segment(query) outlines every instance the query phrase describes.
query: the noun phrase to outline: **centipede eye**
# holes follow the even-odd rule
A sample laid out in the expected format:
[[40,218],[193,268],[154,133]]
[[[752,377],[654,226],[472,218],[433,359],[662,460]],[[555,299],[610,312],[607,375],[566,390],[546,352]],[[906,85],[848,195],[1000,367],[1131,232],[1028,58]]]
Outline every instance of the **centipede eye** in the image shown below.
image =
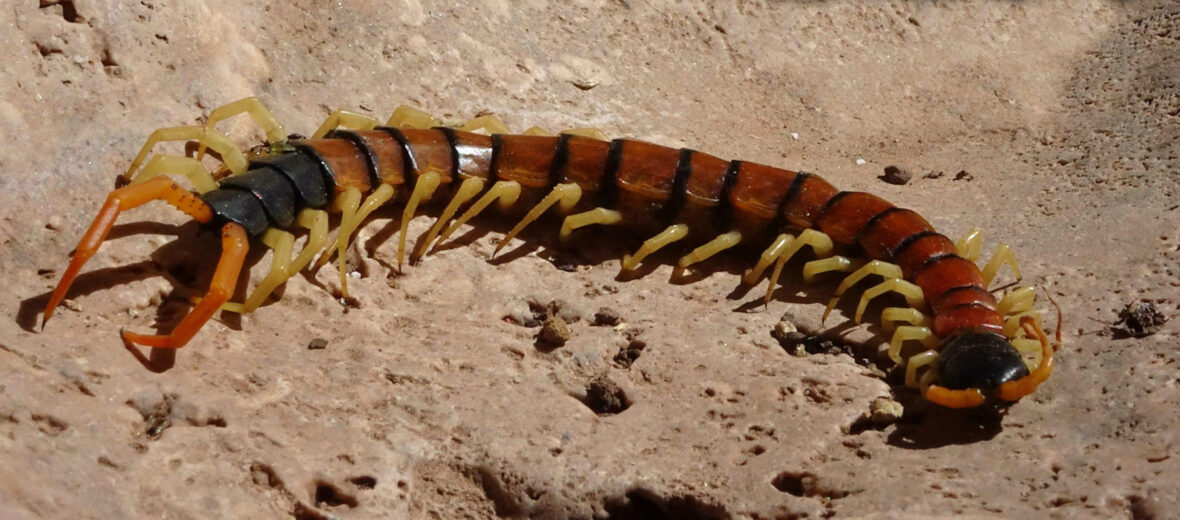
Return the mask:
[[955,390],[969,388],[994,389],[1006,382],[1016,380],[1030,374],[1019,351],[1013,347],[1003,335],[991,331],[979,329],[953,337],[940,351],[938,361],[939,384],[946,388]]

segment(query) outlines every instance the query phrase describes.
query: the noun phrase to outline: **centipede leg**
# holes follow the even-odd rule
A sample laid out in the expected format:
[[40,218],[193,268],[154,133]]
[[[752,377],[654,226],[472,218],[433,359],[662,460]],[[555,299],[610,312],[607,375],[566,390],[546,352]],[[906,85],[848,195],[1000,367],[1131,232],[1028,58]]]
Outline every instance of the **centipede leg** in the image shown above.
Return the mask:
[[881,316],[881,326],[885,332],[892,332],[898,323],[906,323],[910,325],[925,327],[929,327],[933,324],[933,320],[917,309],[912,308],[890,307],[883,310]]
[[[206,128],[213,129],[218,122],[246,112],[263,131],[269,144],[280,143],[286,141],[287,135],[283,127],[269,109],[257,97],[247,97],[214,109],[209,115],[205,124]],[[198,148],[197,160],[202,159],[206,150],[203,143]]]
[[982,230],[975,228],[966,234],[955,243],[958,256],[974,261],[980,258],[982,241]]
[[673,224],[655,236],[645,241],[643,245],[632,255],[624,255],[621,268],[624,272],[634,270],[643,259],[667,245],[680,240],[686,237],[689,231],[688,225],[682,224]]
[[997,248],[990,261],[987,263],[982,271],[983,280],[985,285],[989,285],[1003,265],[1008,265],[1012,271],[1017,281],[1022,280],[1022,275],[1015,256],[1010,247],[1006,244],[1000,244]]
[[294,240],[294,234],[275,228],[270,228],[261,236],[261,241],[271,249],[273,257],[270,270],[265,278],[254,289],[243,303],[229,302],[222,304],[221,310],[243,314],[251,313],[261,305],[273,290],[286,281],[291,275],[290,269]]
[[294,236],[287,232],[273,228],[268,230],[262,237],[262,242],[272,248],[274,257],[271,269],[266,277],[252,292],[244,303],[227,302],[221,306],[223,310],[245,314],[253,312],[269,297],[271,293],[309,263],[317,252],[323,248],[327,240],[328,218],[327,211],[306,209],[297,216],[297,223],[309,231],[308,238],[303,250],[296,257],[292,257]]
[[185,141],[197,141],[201,146],[213,149],[219,154],[226,167],[234,174],[239,174],[246,171],[248,165],[245,154],[227,137],[203,126],[183,126],[159,129],[151,134],[125,173],[123,179],[129,182],[134,178],[140,178],[131,176],[145,160],[155,144],[162,142]]
[[615,225],[621,223],[623,219],[622,214],[618,211],[599,207],[580,213],[568,216],[563,221],[559,234],[559,239],[563,242],[568,240],[574,230],[591,225]]
[[482,192],[486,184],[486,179],[475,177],[469,177],[462,182],[448,204],[430,229],[425,237],[419,241],[414,253],[411,254],[411,263],[415,262],[423,256],[427,246],[433,242],[445,226],[454,216],[460,207]]
[[602,141],[609,141],[609,138],[600,130],[593,128],[572,128],[574,129],[561,130],[560,134],[572,135],[586,137]]
[[[330,259],[334,252],[346,251],[352,236],[367,217],[379,207],[392,199],[396,191],[392,185],[382,184],[359,204],[355,212],[346,218],[342,218],[337,236],[326,248],[326,253],[317,265],[317,269]],[[359,190],[355,195],[349,197],[359,197]]]
[[511,133],[510,128],[500,119],[493,115],[486,115],[471,119],[457,129],[463,131],[473,131],[483,130],[490,134],[507,134]]
[[917,308],[921,308],[925,306],[925,300],[921,288],[914,284],[901,278],[893,278],[884,281],[866,291],[863,295],[858,305],[854,320],[857,324],[862,321],[863,315],[869,301],[888,292],[895,292],[904,296],[908,304],[912,307]]
[[897,327],[891,339],[888,355],[890,359],[899,364],[902,362],[901,352],[904,342],[909,341],[918,341],[929,349],[939,346],[940,338],[932,333],[928,327],[922,326],[908,326]]
[[748,285],[753,285],[772,261],[776,263],[776,267],[772,275],[765,300],[768,304],[772,296],[783,267],[789,260],[805,246],[810,246],[816,257],[825,258],[832,255],[834,248],[833,242],[829,236],[817,230],[807,228],[796,237],[789,235],[780,235],[775,241],[760,257],[755,267],[743,275],[743,281]]
[[379,122],[375,119],[366,115],[344,110],[338,110],[331,113],[319,127],[312,136],[313,139],[323,138],[327,133],[337,128],[342,127],[355,130],[368,130],[378,126]]
[[682,269],[705,260],[714,255],[739,244],[742,239],[741,233],[737,231],[732,231],[719,235],[710,241],[696,248],[688,254],[680,258],[678,262],[678,267]]
[[[359,207],[362,195],[359,189],[351,188],[335,198],[333,202],[335,209],[341,212],[341,220],[342,224],[340,233],[344,232],[344,223],[351,222]],[[338,240],[326,248],[316,265],[321,266],[330,259],[333,251],[332,245],[336,245],[335,250],[339,257],[338,262],[342,297],[347,298],[347,270],[345,242]]]
[[550,208],[557,204],[560,211],[567,211],[575,205],[581,199],[582,191],[579,185],[571,183],[557,185],[523,217],[521,221],[504,237],[493,252],[493,257],[501,250],[529,224],[537,219]]
[[121,334],[124,340],[130,343],[159,348],[179,348],[184,346],[232,294],[242,267],[248,248],[248,237],[243,227],[235,223],[229,223],[222,227],[222,254],[215,270],[210,288],[204,297],[169,335],[143,335],[122,330]]
[[457,219],[443,231],[431,249],[433,254],[459,227],[482,212],[489,205],[493,202],[498,201],[501,208],[506,208],[514,204],[519,197],[521,190],[520,184],[515,181],[498,181],[490,188]]
[[436,172],[429,172],[418,176],[412,193],[404,208],[400,225],[400,230],[398,250],[398,269],[402,268],[406,244],[409,223],[414,216],[418,205],[424,200],[428,200],[436,190],[441,182],[441,176]]
[[110,231],[121,212],[155,200],[163,200],[202,223],[209,223],[214,217],[212,208],[196,195],[183,189],[167,177],[156,177],[145,182],[121,188],[110,193],[105,203],[80,241],[68,266],[50,298],[43,315],[42,326],[52,316],[55,309],[64,297],[86,261],[95,254]]
[[217,189],[218,184],[214,179],[212,173],[198,160],[187,157],[172,155],[154,155],[132,179],[129,184],[137,184],[160,175],[178,174],[188,179],[198,193],[204,193]]
[[780,234],[772,243],[759,257],[754,267],[744,273],[742,281],[745,285],[754,285],[761,277],[766,268],[773,264],[780,254],[794,241],[795,237],[789,234]]
[[929,370],[925,372],[921,378],[918,377],[918,370],[925,367],[934,365],[937,361],[939,356],[938,352],[932,350],[928,350],[910,357],[907,361],[905,383],[907,387],[916,388],[922,386],[927,386],[934,376],[933,367]]
[[[843,280],[836,290],[834,296],[830,299],[822,319],[826,320],[827,317],[837,304],[840,297],[857,283],[866,277],[872,275],[878,275],[886,279],[898,279],[902,278],[902,273],[901,268],[897,265],[878,260],[874,260],[865,264]],[[860,321],[858,312],[858,317],[856,321]]]
[[810,261],[805,264],[803,270],[803,279],[804,283],[810,283],[814,281],[815,277],[828,272],[852,272],[859,268],[862,264],[852,259],[842,256],[837,255],[826,258]]
[[1035,289],[1031,286],[1024,286],[1007,293],[1000,301],[996,308],[997,312],[1003,316],[1008,316],[1025,312],[1032,309],[1035,298]]
[[385,126],[396,127],[426,129],[441,126],[441,122],[429,114],[419,109],[404,105],[401,105],[394,110]]
[[521,135],[542,136],[553,136],[554,134],[542,128],[537,126],[533,126],[525,130]]

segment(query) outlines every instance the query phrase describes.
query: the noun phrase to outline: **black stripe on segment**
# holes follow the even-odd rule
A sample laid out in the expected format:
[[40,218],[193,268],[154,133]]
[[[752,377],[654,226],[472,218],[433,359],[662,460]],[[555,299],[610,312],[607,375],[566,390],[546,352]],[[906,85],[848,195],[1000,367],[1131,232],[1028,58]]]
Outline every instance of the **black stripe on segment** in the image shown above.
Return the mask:
[[729,232],[733,219],[733,206],[729,196],[739,180],[739,171],[743,162],[739,160],[733,160],[729,164],[723,176],[723,180],[720,192],[718,196],[718,205],[715,212],[715,225],[720,232]]
[[325,159],[311,146],[305,143],[296,142],[291,144],[295,149],[306,156],[310,158],[318,164],[320,172],[324,180],[329,192],[333,191],[336,185],[334,174]]
[[934,231],[921,231],[911,235],[902,240],[894,250],[890,253],[890,261],[895,261],[907,248],[923,238],[940,234]]
[[561,134],[557,142],[554,158],[551,163],[551,167],[548,173],[549,185],[550,191],[564,180],[563,172],[568,162],[569,154],[568,142],[572,136],[568,134]]
[[976,307],[990,311],[994,311],[995,310],[981,303],[975,302],[964,302],[966,303],[961,303],[947,309],[943,310],[943,314],[949,313],[957,309],[964,307]]
[[978,293],[994,299],[994,295],[986,289],[977,285],[965,285],[959,286],[947,290],[937,297],[936,300],[940,300],[947,297],[953,293],[968,291]]
[[931,266],[949,258],[959,258],[957,254],[951,253],[947,253],[945,254],[937,255],[930,258],[923,262],[920,267],[919,267],[915,276]]
[[488,182],[493,185],[498,182],[499,178],[498,171],[498,163],[502,148],[502,134],[493,134],[490,136],[492,145],[492,153],[489,165]]
[[375,128],[386,132],[393,136],[402,149],[403,161],[403,168],[406,178],[406,184],[412,186],[416,180],[418,171],[416,161],[411,151],[409,143],[406,137],[398,128],[385,126]]
[[789,186],[788,189],[780,201],[776,210],[773,227],[774,232],[778,233],[784,230],[788,224],[786,220],[786,210],[801,190],[804,180],[812,175],[804,172],[795,172],[796,174]]
[[878,223],[890,214],[901,211],[905,211],[904,208],[892,207],[881,211],[869,219],[856,236],[855,241],[856,244],[860,244],[862,239],[869,234]]
[[817,225],[822,220],[824,216],[837,201],[847,195],[854,192],[840,191],[829,199],[823,206],[819,212],[816,215],[813,222]]
[[621,161],[621,157],[624,139],[613,139],[609,145],[607,159],[601,180],[598,196],[598,206],[609,209],[614,206],[617,198],[618,189],[617,184],[617,176]]
[[377,167],[377,161],[376,152],[367,144],[363,138],[352,130],[342,129],[337,129],[328,133],[325,138],[338,138],[347,140],[353,143],[363,154],[365,158],[371,189],[377,188],[380,184],[380,178]]
[[452,168],[451,168],[451,179],[458,179],[459,175],[459,152],[457,144],[457,137],[453,128],[439,126],[432,129],[443,132],[447,139],[450,150]]
[[688,179],[692,171],[691,159],[696,152],[691,149],[685,148],[680,150],[669,197],[661,210],[664,220],[670,224],[676,219],[686,202],[686,190]]

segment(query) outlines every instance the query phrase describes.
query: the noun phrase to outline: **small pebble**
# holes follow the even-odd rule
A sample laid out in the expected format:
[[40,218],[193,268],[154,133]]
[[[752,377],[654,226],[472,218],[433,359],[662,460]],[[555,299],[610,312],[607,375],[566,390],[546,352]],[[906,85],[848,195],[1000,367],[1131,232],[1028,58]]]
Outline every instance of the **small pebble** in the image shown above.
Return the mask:
[[537,337],[543,343],[556,347],[561,347],[569,340],[571,334],[565,320],[558,315],[553,315],[546,318]]
[[75,300],[70,299],[66,299],[62,301],[62,305],[68,309],[75,312],[81,312],[82,308]]
[[799,134],[794,132],[793,132],[789,134],[792,138],[794,140],[798,140],[799,138]]
[[1166,316],[1159,311],[1151,301],[1144,301],[1128,304],[1119,314],[1119,321],[1115,323],[1113,328],[1132,337],[1143,338],[1154,334],[1168,321]]
[[63,224],[63,220],[61,216],[57,215],[53,215],[49,217],[45,226],[47,229],[55,231],[60,230]]
[[866,161],[862,158],[857,158],[855,162],[856,165],[862,165],[866,164]]
[[869,411],[864,414],[865,418],[874,424],[880,426],[891,424],[895,422],[901,418],[904,412],[904,406],[896,401],[886,397],[878,397],[871,403]]
[[973,176],[965,170],[961,170],[955,175],[954,180],[958,181],[961,180],[969,181],[973,180]]
[[308,350],[314,350],[325,349],[328,343],[326,339],[322,338],[315,338],[309,342],[307,346]]
[[621,322],[621,318],[615,310],[605,307],[601,307],[594,315],[593,326],[616,326]]

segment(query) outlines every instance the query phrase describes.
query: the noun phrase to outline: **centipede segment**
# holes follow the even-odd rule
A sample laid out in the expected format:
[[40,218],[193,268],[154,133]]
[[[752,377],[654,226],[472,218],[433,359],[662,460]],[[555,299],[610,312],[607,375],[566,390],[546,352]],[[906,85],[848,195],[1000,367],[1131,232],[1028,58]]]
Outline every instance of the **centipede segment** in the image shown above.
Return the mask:
[[[551,214],[560,218],[560,241],[594,228],[624,229],[646,237],[639,248],[620,262],[626,272],[666,250],[681,250],[676,269],[688,269],[725,250],[756,253],[741,282],[754,286],[771,268],[765,300],[769,304],[784,270],[803,250],[813,257],[802,263],[804,283],[839,272],[843,277],[825,311],[825,319],[844,296],[867,280],[877,280],[860,297],[853,319],[860,323],[871,300],[892,292],[904,297],[907,307],[886,307],[881,313],[882,328],[891,335],[886,356],[904,368],[906,383],[932,402],[951,407],[973,407],[988,402],[1012,402],[1034,391],[1052,371],[1054,350],[1043,330],[1032,287],[1015,287],[998,298],[988,287],[1005,264],[1018,281],[1022,276],[1011,248],[1001,244],[982,270],[975,263],[981,252],[981,234],[975,230],[956,243],[936,231],[922,216],[866,193],[840,191],[818,176],[627,139],[608,139],[596,129],[571,129],[555,135],[536,127],[516,135],[496,116],[482,116],[449,128],[425,112],[402,105],[383,126],[369,116],[340,110],[332,113],[308,139],[288,139],[282,125],[260,101],[250,97],[215,109],[203,125],[160,129],[150,136],[122,178],[130,185],[112,192],[77,249],[46,307],[43,319],[48,320],[85,263],[97,250],[121,212],[154,200],[163,200],[222,234],[222,253],[210,289],[170,335],[149,336],[123,332],[126,342],[174,349],[185,345],[218,308],[243,314],[256,310],[276,289],[318,257],[317,267],[337,257],[342,295],[347,295],[346,251],[354,236],[376,209],[391,202],[402,205],[397,257],[400,270],[408,248],[411,264],[438,250],[456,230],[492,206],[520,218],[495,249],[497,253],[534,222]],[[251,240],[274,250],[270,271],[242,303],[228,302]],[[267,144],[247,153],[214,129],[220,121],[246,113],[267,138]],[[408,222],[435,197],[441,199],[438,217],[414,247],[407,246]],[[152,153],[156,144],[171,141],[196,142],[196,157]],[[341,214],[337,235],[328,238],[328,212]],[[201,160],[210,149],[223,165],[211,172]],[[184,177],[196,192],[180,188],[168,176]],[[307,240],[296,254],[296,232],[307,230]]]

